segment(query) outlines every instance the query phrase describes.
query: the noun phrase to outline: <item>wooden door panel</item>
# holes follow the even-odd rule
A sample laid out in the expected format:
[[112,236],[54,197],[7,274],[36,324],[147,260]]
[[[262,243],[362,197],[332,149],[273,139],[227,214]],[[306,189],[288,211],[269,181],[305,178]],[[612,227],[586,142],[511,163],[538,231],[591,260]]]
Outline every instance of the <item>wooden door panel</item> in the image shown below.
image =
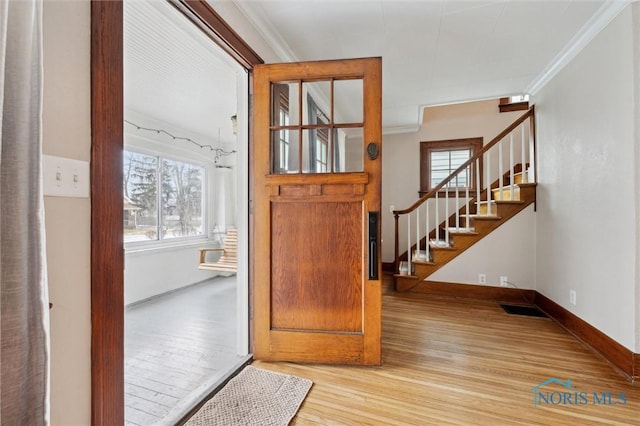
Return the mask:
[[[271,329],[290,329],[319,331],[362,332],[362,290],[360,280],[363,266],[362,249],[363,234],[361,227],[354,227],[352,223],[360,223],[362,219],[362,202],[302,202],[290,203],[272,203],[272,256],[280,261],[272,264],[271,286],[272,314]],[[303,237],[291,239],[292,234]]]
[[270,343],[278,352],[277,356],[268,357],[258,356],[257,359],[265,359],[288,360],[298,362],[344,364],[379,364],[380,362],[374,358],[368,360],[363,349],[365,340],[363,335],[340,334],[306,333],[276,330],[271,332]]
[[[369,226],[369,212],[380,212],[381,156],[365,156],[366,144],[375,143],[381,148],[381,58],[364,59],[257,66],[254,71],[254,143],[252,157],[254,209],[253,269],[254,305],[254,357],[258,359],[374,365],[381,363],[381,260],[369,257],[379,248],[370,251],[372,235],[380,235],[380,223]],[[358,81],[345,87],[362,87],[361,113],[344,115],[334,100],[334,87],[345,81]],[[322,101],[310,87],[328,87],[328,101]],[[362,117],[362,122],[345,121],[344,117]],[[353,151],[353,142],[362,145]]]

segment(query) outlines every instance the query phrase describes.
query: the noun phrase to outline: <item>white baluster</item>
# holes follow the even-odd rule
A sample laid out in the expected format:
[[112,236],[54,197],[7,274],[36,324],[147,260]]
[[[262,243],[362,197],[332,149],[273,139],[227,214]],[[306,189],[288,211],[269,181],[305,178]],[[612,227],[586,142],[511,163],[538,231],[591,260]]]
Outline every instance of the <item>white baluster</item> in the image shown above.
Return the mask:
[[503,174],[504,176],[503,167],[503,145],[501,140],[498,144],[499,148],[499,169],[498,167],[499,175],[499,199],[503,201]]
[[419,212],[420,208],[419,206],[416,210],[416,259],[417,261],[420,247],[420,216]]
[[444,221],[445,227],[444,231],[445,233],[445,242],[448,247],[449,239],[448,225],[449,223],[449,185],[450,181],[446,183],[445,189],[445,193],[446,197],[445,202],[445,223]]
[[411,218],[410,219],[411,213],[407,213],[407,259],[408,271],[407,275],[412,275],[412,266],[411,245],[411,230],[410,226]]
[[435,195],[435,202],[436,200],[435,207],[435,229],[436,233],[435,234],[435,240],[437,245],[439,242],[439,203],[438,190]]
[[455,225],[456,227],[456,231],[458,231],[460,227],[459,216],[459,186],[458,175],[456,175],[455,196],[455,201],[456,221]]
[[426,260],[429,261],[429,236],[430,232],[429,221],[429,209],[428,205],[429,203],[429,199],[427,199],[425,203],[426,209],[425,231],[425,248]]
[[481,181],[480,176],[481,178],[480,167],[480,158],[478,158],[476,165],[476,198],[476,204],[477,206],[476,215],[480,215],[481,188]]
[[522,180],[523,184],[528,182],[528,177],[526,171],[526,161],[525,138],[525,125],[524,121],[521,127],[521,147],[522,167],[521,165]]
[[465,229],[469,230],[470,226],[469,227],[470,222],[469,201],[469,194],[470,174],[470,165],[467,171],[467,180],[465,189],[466,211]]
[[534,150],[535,143],[535,139],[533,131],[534,130],[532,124],[531,119],[529,119],[529,165],[530,173],[528,182],[532,183],[536,182],[535,169],[535,148]]
[[491,153],[487,152],[487,202],[487,206],[486,215],[490,215],[491,211],[491,187],[490,166],[490,154]]
[[514,198],[514,167],[513,138],[513,131],[510,136],[510,144],[509,148],[510,152],[509,155],[510,155],[509,159],[510,169],[510,198],[513,202]]

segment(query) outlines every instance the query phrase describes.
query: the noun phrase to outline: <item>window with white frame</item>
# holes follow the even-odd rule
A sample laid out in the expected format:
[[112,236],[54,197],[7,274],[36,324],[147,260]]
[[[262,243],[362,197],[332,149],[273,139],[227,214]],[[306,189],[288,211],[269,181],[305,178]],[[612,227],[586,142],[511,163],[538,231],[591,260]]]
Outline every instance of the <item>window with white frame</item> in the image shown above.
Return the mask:
[[154,241],[201,236],[205,236],[205,197],[204,192],[205,170],[201,165],[158,155],[147,154],[125,149],[123,167],[124,215],[124,242]]

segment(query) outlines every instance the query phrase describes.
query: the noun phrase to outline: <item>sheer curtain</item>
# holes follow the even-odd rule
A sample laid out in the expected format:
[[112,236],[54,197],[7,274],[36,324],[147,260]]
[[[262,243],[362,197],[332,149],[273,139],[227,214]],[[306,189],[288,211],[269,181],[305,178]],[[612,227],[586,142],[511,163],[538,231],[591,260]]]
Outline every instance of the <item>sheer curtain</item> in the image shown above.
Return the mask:
[[0,423],[8,425],[45,425],[49,423],[49,359],[48,326],[49,322],[44,237],[44,221],[41,168],[42,54],[42,2],[32,0],[2,0],[0,4],[0,297]]

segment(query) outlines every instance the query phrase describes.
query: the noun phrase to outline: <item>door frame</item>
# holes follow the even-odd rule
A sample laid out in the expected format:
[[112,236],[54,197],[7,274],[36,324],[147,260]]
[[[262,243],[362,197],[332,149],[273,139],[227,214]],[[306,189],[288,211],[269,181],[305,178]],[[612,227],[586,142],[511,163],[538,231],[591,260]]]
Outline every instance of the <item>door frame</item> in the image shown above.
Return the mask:
[[[124,425],[124,266],[122,198],[122,160],[124,136],[123,123],[124,116],[123,69],[123,0],[91,1],[91,242],[91,425]],[[251,71],[254,66],[265,62],[204,0],[167,0],[249,71],[249,88],[251,88]],[[252,133],[249,125],[249,157],[251,152]],[[252,273],[249,269],[249,280],[250,292]],[[249,221],[249,236],[254,225]],[[250,186],[249,197],[253,194]]]

